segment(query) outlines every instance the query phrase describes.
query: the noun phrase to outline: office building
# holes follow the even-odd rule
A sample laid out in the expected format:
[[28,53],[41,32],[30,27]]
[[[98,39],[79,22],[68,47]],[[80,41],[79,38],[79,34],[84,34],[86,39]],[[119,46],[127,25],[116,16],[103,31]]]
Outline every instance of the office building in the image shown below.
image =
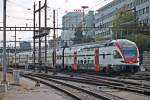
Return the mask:
[[[112,27],[112,22],[113,18],[119,9],[125,6],[126,4],[131,11],[132,9],[134,14],[135,12],[135,18],[137,19],[135,19],[138,23],[139,24],[146,26],[146,25],[150,25],[150,0],[113,0],[113,1],[109,3],[103,7],[97,10],[97,13],[95,15],[95,27],[100,27],[95,30],[95,35],[98,36],[108,39],[112,38],[112,32],[111,28],[108,27]],[[101,28],[104,27],[106,28]]]

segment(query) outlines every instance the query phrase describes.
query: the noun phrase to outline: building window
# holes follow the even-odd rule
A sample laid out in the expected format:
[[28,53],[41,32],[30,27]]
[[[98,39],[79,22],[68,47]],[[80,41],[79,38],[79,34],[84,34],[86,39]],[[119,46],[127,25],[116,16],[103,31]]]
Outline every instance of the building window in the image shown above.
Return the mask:
[[142,15],[142,9],[139,10],[139,15]]
[[143,14],[145,14],[145,8],[143,8]]
[[149,7],[146,7],[146,13],[149,13]]
[[147,25],[149,23],[149,19],[150,18],[146,19]]
[[103,55],[103,59],[105,59],[105,53],[101,54]]
[[130,3],[130,8],[132,8],[132,3]]

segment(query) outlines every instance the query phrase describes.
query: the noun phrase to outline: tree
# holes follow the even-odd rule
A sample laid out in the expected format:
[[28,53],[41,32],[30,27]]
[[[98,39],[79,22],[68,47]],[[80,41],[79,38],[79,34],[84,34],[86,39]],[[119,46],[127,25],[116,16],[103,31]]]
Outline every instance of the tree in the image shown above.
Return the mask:
[[86,43],[90,42],[94,42],[95,40],[95,39],[89,36],[83,35],[83,32],[82,27],[77,27],[74,35],[76,36],[72,39],[74,42],[74,44]]
[[82,29],[78,28],[77,28],[74,35],[76,36],[72,39],[74,42],[74,44],[78,44],[82,43],[83,34],[82,33]]
[[145,31],[143,31],[143,30],[148,28],[149,26],[148,25],[142,26],[139,24],[138,23],[138,22],[135,15],[135,9],[128,10],[130,9],[126,6],[125,6],[118,10],[118,11],[114,16],[112,23],[113,25],[112,31],[115,35],[114,37],[120,38],[124,37],[130,40],[135,42],[137,45],[139,49],[141,54],[143,53],[143,51],[148,49],[149,47],[150,49],[150,39],[149,32]]
[[94,42],[95,42],[95,39],[89,36],[83,36],[82,41],[83,43]]
[[129,32],[127,28],[131,26],[132,25],[126,23],[133,21],[134,20],[135,20],[134,12],[132,10],[128,10],[130,9],[125,5],[124,7],[120,8],[116,14],[114,16],[112,23],[113,26],[112,31],[116,37],[117,38],[122,38],[123,34],[124,36],[128,34],[126,33]]
[[95,40],[96,41],[101,41],[105,40],[105,39],[99,36],[97,36]]

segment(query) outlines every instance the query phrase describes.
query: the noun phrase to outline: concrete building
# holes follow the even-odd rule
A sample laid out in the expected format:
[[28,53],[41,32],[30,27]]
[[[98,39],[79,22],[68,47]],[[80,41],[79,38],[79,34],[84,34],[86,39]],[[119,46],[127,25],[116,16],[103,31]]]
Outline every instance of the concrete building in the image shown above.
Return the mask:
[[63,16],[62,21],[62,26],[64,29],[62,32],[61,37],[62,41],[69,41],[74,38],[74,36],[75,30],[74,30],[80,23],[82,19],[82,13],[80,12],[71,12],[67,13],[67,14]]
[[[94,11],[89,11],[88,14],[87,13],[84,17],[84,23],[83,21],[83,12],[70,12],[63,16],[62,21],[63,28],[68,28],[65,30],[63,30],[61,35],[62,41],[68,42],[67,43],[67,45],[69,45],[73,44],[73,41],[70,40],[74,38],[75,29],[74,31],[74,29],[78,27],[83,27],[83,22],[84,24],[84,27],[88,27],[83,29],[84,30],[85,30],[83,34],[87,36],[92,36],[94,39],[95,35],[95,29],[93,27],[95,26]],[[69,28],[70,27],[72,28]]]
[[[150,0],[113,0],[113,1],[101,8],[97,10],[97,13],[95,15],[95,27],[112,27],[112,24],[113,16],[117,13],[118,9],[122,8],[125,5],[127,5],[129,9],[133,9],[134,8],[133,12],[136,13],[136,19],[138,22],[139,23],[143,25],[149,25],[150,23]],[[109,28],[100,28],[95,30],[95,35],[98,36],[105,38],[109,38],[108,39],[112,38],[112,30]]]
[[87,27],[86,31],[85,32],[86,34],[84,35],[90,36],[94,38],[95,36],[95,29],[93,28],[95,25],[95,20],[94,11],[89,11],[87,15],[86,13],[85,20],[85,27]]

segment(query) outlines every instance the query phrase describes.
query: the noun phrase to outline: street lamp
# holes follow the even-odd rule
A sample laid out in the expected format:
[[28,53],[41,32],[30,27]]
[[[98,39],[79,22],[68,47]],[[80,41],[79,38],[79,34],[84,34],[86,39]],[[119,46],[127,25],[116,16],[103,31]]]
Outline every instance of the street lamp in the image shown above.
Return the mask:
[[84,11],[87,7],[88,9],[88,6],[81,6],[82,10],[83,9],[82,13],[83,12],[82,25],[82,34],[85,35],[84,31],[85,32],[84,30],[85,28],[84,29],[85,25],[85,17],[84,19],[85,15],[85,11]]

